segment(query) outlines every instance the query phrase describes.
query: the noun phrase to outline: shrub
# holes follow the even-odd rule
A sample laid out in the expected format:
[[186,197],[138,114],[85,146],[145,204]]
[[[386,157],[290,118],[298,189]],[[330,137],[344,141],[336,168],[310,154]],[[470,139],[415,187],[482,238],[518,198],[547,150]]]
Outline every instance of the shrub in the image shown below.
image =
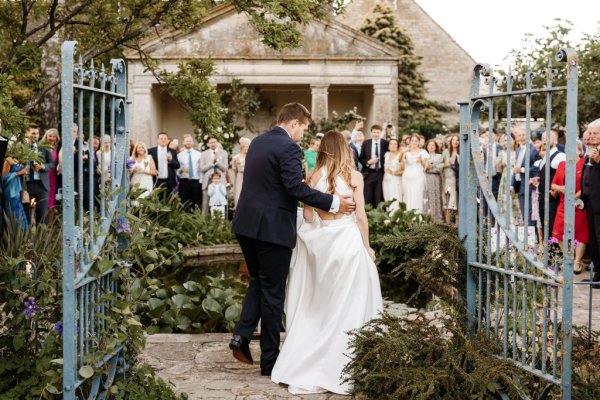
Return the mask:
[[351,333],[353,360],[345,367],[346,380],[354,383],[352,395],[362,394],[371,399],[406,400],[444,399],[451,400],[478,399],[496,399],[501,391],[516,399],[523,394],[518,378],[521,374],[510,362],[497,359],[493,355],[492,343],[484,337],[467,338],[463,324],[458,324],[459,318],[444,318],[433,321],[422,315],[415,319],[410,317],[397,318],[386,314],[368,323],[362,328]]
[[126,379],[117,381],[116,385],[110,389],[112,396],[108,399],[121,400],[145,400],[149,399],[172,400],[186,400],[189,398],[184,394],[176,395],[169,384],[160,378],[157,378],[154,371],[151,366],[145,364],[138,368],[130,375]]

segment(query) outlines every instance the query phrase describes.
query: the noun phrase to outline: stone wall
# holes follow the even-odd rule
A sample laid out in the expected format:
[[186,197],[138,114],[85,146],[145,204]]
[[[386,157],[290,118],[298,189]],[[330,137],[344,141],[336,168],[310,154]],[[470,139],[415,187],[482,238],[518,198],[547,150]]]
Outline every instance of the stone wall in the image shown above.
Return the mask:
[[[390,3],[395,12],[399,24],[412,39],[416,54],[422,57],[422,63],[420,69],[427,79],[428,97],[433,100],[455,107],[457,111],[445,116],[448,123],[453,124],[458,121],[458,109],[456,103],[466,98],[469,92],[472,68],[475,62],[467,52],[413,0],[384,0]],[[370,14],[378,0],[353,0],[348,6],[346,12],[338,17],[339,21],[359,30],[366,17]]]

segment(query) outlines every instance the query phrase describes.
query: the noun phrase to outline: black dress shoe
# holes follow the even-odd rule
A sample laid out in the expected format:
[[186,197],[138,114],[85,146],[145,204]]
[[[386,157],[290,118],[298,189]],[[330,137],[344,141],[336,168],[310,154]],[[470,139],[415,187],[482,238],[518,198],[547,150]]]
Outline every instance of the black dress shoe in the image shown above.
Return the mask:
[[249,347],[249,341],[239,335],[234,335],[232,339],[229,344],[229,347],[232,351],[233,355],[238,361],[252,365],[253,363],[252,355],[251,355]]

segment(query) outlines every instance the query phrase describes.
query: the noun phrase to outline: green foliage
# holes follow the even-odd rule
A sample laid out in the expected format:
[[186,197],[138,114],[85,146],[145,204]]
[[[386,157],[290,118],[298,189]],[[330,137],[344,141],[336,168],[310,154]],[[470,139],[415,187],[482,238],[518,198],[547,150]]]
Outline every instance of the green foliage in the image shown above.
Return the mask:
[[[90,0],[38,1],[0,1],[0,92],[6,99],[6,107],[0,107],[0,118],[4,119],[5,109],[16,107],[38,119],[38,106],[45,95],[58,86],[58,79],[44,75],[43,66],[47,59],[55,57],[59,50],[55,42],[65,40],[76,40],[79,44],[78,50],[85,62],[94,57],[98,63],[120,55],[124,48],[141,49],[142,42],[160,30],[179,30],[184,33],[200,27],[209,10],[223,2],[212,0],[114,0],[98,1]],[[298,24],[305,24],[316,18],[325,18],[333,12],[340,12],[343,8],[343,0],[287,0],[283,1],[259,0],[255,1],[233,0],[233,4],[239,12],[246,12],[250,17],[251,23],[263,37],[264,43],[278,50],[289,47],[297,47],[302,43]]]
[[[184,261],[181,251],[184,247],[231,243],[237,243],[232,231],[230,222],[212,218],[197,212],[187,212],[181,203],[178,195],[171,195],[166,201],[162,200],[162,192],[155,190],[149,197],[137,199],[139,206],[131,209],[128,218],[131,228],[131,232],[128,238],[128,245],[123,254],[125,258],[139,268],[144,268],[144,272],[149,272],[154,269],[164,268],[170,270],[182,266]],[[135,198],[139,194],[132,190],[130,197]]]
[[445,223],[432,222],[421,224],[411,224],[410,228],[397,234],[387,235],[382,238],[380,242],[382,246],[381,250],[383,254],[404,254],[404,260],[391,272],[395,276],[402,276],[406,279],[413,278],[419,283],[420,289],[435,295],[448,303],[453,303],[457,301],[456,294],[465,292],[466,286],[466,253],[462,243],[458,238],[458,231],[456,227]]
[[484,337],[468,338],[459,318],[445,318],[433,320],[423,315],[397,318],[385,314],[368,323],[363,327],[351,333],[351,348],[354,354],[352,361],[345,368],[346,379],[354,384],[352,395],[362,394],[368,399],[384,399],[396,400],[413,399],[417,400],[434,399],[460,400],[469,399],[498,399],[500,390],[507,393],[511,399],[517,399],[523,394],[518,378],[522,373],[508,361],[503,361],[493,356],[492,342]]
[[256,92],[245,87],[240,79],[233,79],[228,88],[220,92],[210,83],[209,78],[214,72],[214,65],[211,60],[197,60],[179,63],[177,72],[169,72],[165,70],[155,73],[161,82],[165,83],[164,89],[177,99],[188,112],[188,118],[196,129],[195,134],[199,143],[204,143],[212,136],[216,137],[229,153],[237,143],[239,138],[238,132],[244,128],[237,123],[242,120],[245,122],[252,118],[260,106],[259,96]]
[[162,71],[159,76],[161,81],[166,84],[166,90],[184,106],[188,112],[188,118],[197,129],[199,135],[212,135],[219,131],[222,131],[222,121],[226,110],[222,106],[219,93],[216,88],[210,83],[208,79],[214,72],[214,66],[211,60],[203,60],[197,59],[187,62],[182,62],[178,64],[178,70],[175,72]]
[[[128,289],[128,296],[134,304],[132,308],[134,313],[150,334],[160,332],[216,332],[231,331],[234,324],[239,318],[245,288],[243,284],[227,279],[212,277],[203,272],[198,276],[192,273],[188,274],[182,269],[184,261],[182,249],[193,246],[232,243],[236,242],[229,222],[203,215],[198,212],[187,212],[176,195],[170,196],[166,201],[162,201],[162,192],[156,190],[148,198],[138,199],[139,207],[132,210],[129,216],[131,231],[128,235],[128,246],[124,253],[129,261],[133,263],[134,280]],[[132,192],[131,196],[136,197],[136,193]]]
[[142,277],[135,280],[131,294],[133,299],[137,300],[133,310],[144,326],[148,334],[177,332],[192,333],[219,332],[232,332],[235,324],[239,319],[246,288],[243,284],[232,280],[206,276],[199,279],[187,281],[182,284],[163,278],[159,279]]
[[[221,103],[225,110],[222,123],[223,127],[221,131],[218,131],[218,137],[219,141],[227,151],[231,154],[234,146],[238,143],[240,131],[247,126],[248,121],[253,118],[261,105],[259,93],[244,86],[242,80],[238,79],[232,79],[229,87],[221,92]],[[243,122],[243,126],[238,125],[239,122]]]
[[[546,72],[550,61],[559,74],[553,82],[554,86],[566,85],[565,64],[560,64],[555,61],[555,53],[562,48],[573,48],[577,50],[579,64],[578,91],[578,121],[583,131],[588,123],[600,117],[600,83],[598,79],[598,66],[600,62],[600,32],[587,33],[576,43],[570,37],[573,26],[571,22],[556,19],[553,24],[546,26],[546,33],[538,37],[528,34],[524,38],[523,45],[510,53],[510,58],[514,60],[512,73],[515,79],[512,89],[517,90],[526,88],[524,76],[530,67],[534,75],[533,80],[533,87],[546,87]],[[552,125],[560,127],[566,125],[566,92],[560,92],[553,95],[553,118]],[[546,118],[546,99],[544,95],[534,97],[531,106],[532,118]],[[525,97],[513,101],[512,110],[513,116],[525,116]],[[506,116],[506,103],[500,101],[497,105],[500,117]],[[505,90],[507,85],[501,82],[500,89]],[[507,73],[503,70],[502,75]]]
[[419,131],[430,137],[445,130],[436,109],[438,105],[426,98],[425,78],[418,70],[421,63],[420,58],[414,54],[414,49],[411,39],[398,25],[396,19],[390,6],[386,4],[376,4],[370,16],[366,18],[361,28],[362,32],[389,46],[396,48],[400,53],[398,65],[398,118],[400,127]]
[[399,246],[392,251],[385,250],[383,239],[390,236],[395,237],[411,231],[414,226],[430,223],[430,216],[417,214],[413,211],[407,211],[405,203],[400,203],[400,208],[394,212],[389,210],[390,202],[381,202],[375,210],[368,207],[367,211],[371,246],[376,252],[377,258],[376,262],[378,267],[383,296],[397,302],[409,303],[412,305],[421,307],[425,305],[427,298],[423,293],[419,293],[419,285],[413,277],[403,275],[400,271],[394,271],[401,264],[423,254],[419,251]]
[[170,386],[162,379],[157,377],[151,366],[144,364],[138,368],[124,380],[118,380],[115,386],[111,387],[108,400],[145,400],[149,399],[172,400],[187,400],[188,398],[186,394],[176,395]]
[[338,114],[335,110],[331,112],[333,116],[332,119],[324,118],[317,122],[313,120],[310,121],[308,131],[304,136],[301,143],[301,147],[304,149],[308,148],[311,139],[318,133],[325,133],[331,130],[336,130],[340,132],[349,128],[351,123],[357,121],[364,121],[366,118],[358,114],[356,106],[352,109],[342,114]]
[[[60,241],[50,240],[60,235],[60,225],[49,225],[33,226],[26,232],[14,232],[9,228],[4,232],[0,249],[0,319],[3,325],[0,334],[0,398],[22,400],[49,398],[48,388],[61,386],[60,365],[51,361],[62,358],[62,338],[54,328],[54,324],[62,320],[62,295],[59,264],[56,262],[61,253]],[[35,299],[38,309],[29,320],[25,313],[25,302],[31,298]],[[20,260],[29,260],[37,266],[28,272],[24,262],[15,271],[15,267]]]

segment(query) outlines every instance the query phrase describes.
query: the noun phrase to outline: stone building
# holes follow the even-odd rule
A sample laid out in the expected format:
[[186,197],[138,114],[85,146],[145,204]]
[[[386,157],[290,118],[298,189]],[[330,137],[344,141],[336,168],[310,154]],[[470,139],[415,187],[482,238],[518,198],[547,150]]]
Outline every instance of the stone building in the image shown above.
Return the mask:
[[[147,40],[142,48],[165,69],[173,71],[182,60],[211,57],[217,70],[212,80],[217,87],[224,87],[235,77],[260,93],[262,107],[253,120],[248,135],[261,133],[274,124],[277,110],[284,104],[295,100],[311,107],[314,120],[329,116],[335,111],[342,113],[356,107],[359,114],[367,117],[366,125],[396,123],[398,51],[363,34],[356,29],[375,4],[374,0],[357,0],[349,6],[347,16],[327,21],[314,21],[301,28],[304,38],[302,47],[277,52],[263,44],[259,35],[249,24],[247,16],[230,5],[215,6],[199,30],[186,34],[179,32],[163,32]],[[144,69],[137,52],[126,52],[128,71],[128,96],[133,101],[131,111],[131,127],[133,137],[154,145],[157,132],[164,131],[179,138],[193,130],[183,107],[161,88],[155,77]],[[453,53],[446,57],[459,59],[450,64],[444,54],[432,55],[441,46],[436,45],[429,51],[425,39],[414,40],[417,53],[424,57],[422,71],[430,81],[429,88],[431,98],[447,103],[455,103],[464,96],[469,83],[469,70],[473,60],[439,27],[419,8],[423,14],[411,14],[415,24],[422,26],[421,30],[406,30],[410,35],[428,32],[433,36],[439,36],[453,45]],[[413,7],[419,7],[411,0],[398,0],[396,4],[411,3]],[[441,76],[453,68],[458,69],[449,76]],[[460,75],[460,82],[448,82]],[[425,23],[417,23],[418,18],[426,19]],[[426,61],[427,56],[433,57],[431,61]]]
[[[468,97],[473,67],[475,62],[471,56],[438,24],[413,0],[354,0],[349,3],[344,14],[338,17],[339,21],[358,30],[378,2],[389,3],[394,11],[399,25],[407,34],[413,42],[415,54],[421,57],[421,65],[419,70],[427,80],[428,98],[456,108],[456,104]],[[445,114],[444,119],[450,124],[458,123],[458,111]]]

